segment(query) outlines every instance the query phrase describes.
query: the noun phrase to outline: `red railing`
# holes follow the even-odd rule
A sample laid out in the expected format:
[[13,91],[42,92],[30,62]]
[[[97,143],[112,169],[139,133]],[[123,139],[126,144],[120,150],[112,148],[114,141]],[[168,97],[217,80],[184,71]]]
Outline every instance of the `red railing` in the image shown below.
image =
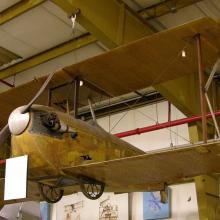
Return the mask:
[[[123,132],[122,132],[115,134],[117,137],[121,138],[134,135],[145,133],[161,129],[166,128],[167,128],[171,127],[188,123],[199,121],[202,119],[202,116],[192,116],[192,117],[180,119],[172,121],[169,121],[167,122],[154,125],[141,128],[138,128],[131,130]],[[216,111],[218,112],[215,112],[216,117],[219,117],[220,115],[220,111]],[[212,118],[211,113],[209,113],[205,116],[208,118]]]

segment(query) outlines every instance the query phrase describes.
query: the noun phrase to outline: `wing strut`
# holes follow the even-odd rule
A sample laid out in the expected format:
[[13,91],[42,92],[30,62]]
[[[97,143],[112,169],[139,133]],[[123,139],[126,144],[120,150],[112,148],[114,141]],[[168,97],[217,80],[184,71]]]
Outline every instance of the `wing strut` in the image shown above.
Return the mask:
[[207,143],[207,127],[206,110],[206,105],[204,89],[204,73],[203,66],[201,42],[201,38],[200,34],[199,34],[195,36],[197,49],[197,57],[198,65],[199,83],[199,88],[200,100],[200,104],[202,119],[202,129],[203,139],[204,143]]
[[92,103],[90,98],[88,98],[88,100],[90,111],[94,122],[95,121],[96,123],[96,118],[94,110],[92,106]]
[[213,80],[218,67],[220,63],[220,56],[215,63],[213,67],[209,77],[207,81],[204,89],[205,93],[205,97],[211,114],[218,137],[219,138],[220,138],[220,134],[219,127],[217,122],[216,117],[214,112],[208,95],[208,91],[211,84]]
[[78,77],[77,76],[74,80],[74,97],[73,104],[74,102],[73,110],[74,118],[77,118],[78,114],[78,107],[79,91],[80,81]]
[[210,111],[214,124],[218,137],[219,139],[220,137],[220,133],[217,121],[208,95],[208,91],[211,84],[215,75],[217,69],[220,63],[220,57],[218,58],[213,67],[209,77],[205,85],[204,77],[204,73],[202,59],[201,41],[201,37],[199,33],[198,35],[194,36],[196,37],[197,51],[198,64],[199,82],[200,104],[201,108],[202,117],[202,121],[203,139],[204,143],[208,142],[207,141],[207,127],[206,108],[206,101]]

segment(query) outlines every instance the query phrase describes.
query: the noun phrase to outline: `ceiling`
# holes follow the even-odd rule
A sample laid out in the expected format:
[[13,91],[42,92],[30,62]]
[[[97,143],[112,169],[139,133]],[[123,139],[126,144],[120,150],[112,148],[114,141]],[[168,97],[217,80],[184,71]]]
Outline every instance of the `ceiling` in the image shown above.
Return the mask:
[[[87,32],[87,31],[78,24],[75,27],[73,32],[72,25],[70,20],[65,13],[52,3],[48,1],[17,17],[4,24],[0,26],[0,45],[9,50],[22,57],[21,61],[48,49],[56,46],[62,43],[77,37]],[[0,9],[2,3],[0,0]]]
[[141,7],[143,8],[150,7],[151,6],[159,3],[163,1],[159,0],[146,0],[148,1],[144,0],[132,0]]
[[[73,31],[72,24],[66,13],[50,1],[45,1],[45,2],[36,7],[5,23],[0,26],[0,46],[1,46],[22,58],[14,60],[6,65],[0,66],[0,70],[8,67],[31,57],[49,49],[57,46],[72,39],[76,38],[88,32],[83,27],[76,23]],[[159,17],[146,20],[158,30],[160,30],[176,26],[204,16],[209,16],[215,19],[220,19],[220,1],[216,0],[204,0],[180,9],[173,13],[171,12]],[[160,0],[122,0],[127,4],[135,11],[142,11],[147,8],[165,2]],[[8,1],[6,0],[0,0],[0,11],[10,8],[13,5],[21,1],[15,0]],[[97,47],[96,43],[93,48]],[[53,65],[57,65],[55,61]],[[169,7],[169,2],[167,4]],[[94,55],[96,54],[94,50]]]
[[15,4],[21,1],[22,0],[9,0],[11,1],[5,0],[1,0],[0,7],[0,12],[1,12]]
[[183,8],[175,13],[170,13],[161,17],[158,18],[158,21],[167,28],[170,28],[181,24],[186,23],[199,18],[207,16],[212,18],[215,20],[219,20],[220,18],[220,1],[212,0],[205,0],[200,2],[199,2],[190,6]]

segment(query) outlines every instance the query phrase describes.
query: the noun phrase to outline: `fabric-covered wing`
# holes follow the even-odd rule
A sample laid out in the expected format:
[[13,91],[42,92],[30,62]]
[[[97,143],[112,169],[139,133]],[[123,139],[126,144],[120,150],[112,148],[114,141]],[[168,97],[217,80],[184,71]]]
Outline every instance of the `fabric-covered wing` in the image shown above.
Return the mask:
[[[66,67],[61,70],[57,71],[50,83],[50,88],[72,81],[75,77],[79,77],[87,82],[95,88],[102,91],[111,96],[118,96],[124,94],[179,77],[197,72],[196,57],[196,53],[195,40],[192,38],[197,34],[201,34],[202,42],[202,47],[205,61],[204,65],[208,67],[212,66],[219,54],[220,44],[220,25],[210,18],[202,18],[202,19],[171,29],[160,32],[123,46],[117,48],[111,51],[70,66]],[[1,110],[0,125],[4,125],[10,112],[17,107],[28,103],[47,77],[42,77],[7,91],[0,94],[0,108]],[[56,91],[53,97],[57,103],[61,102],[67,99],[73,100],[73,95],[71,85],[70,88],[62,88]],[[93,94],[83,86],[80,93],[84,95],[78,101],[83,104],[87,103],[87,97],[97,97],[97,93]],[[38,100],[37,104],[47,104],[47,91]],[[183,48],[188,56],[184,58],[180,56]]]
[[74,176],[86,176],[106,183],[106,191],[121,192],[138,191],[159,190],[164,188],[164,184],[170,184],[182,181],[185,178],[193,177],[198,175],[220,173],[220,141],[212,142],[212,143],[175,148],[171,148],[148,153],[143,155],[121,159],[71,167],[62,169],[66,174]]
[[[200,34],[202,38],[202,46],[204,58],[204,67],[210,67],[216,60],[220,46],[220,28],[218,23],[209,18],[204,18],[187,24],[171,29],[160,32],[120,47],[108,52],[79,63],[64,68],[62,72],[67,72],[74,76],[78,75],[92,83],[96,86],[104,90],[109,94],[113,96],[117,96],[170,80],[189,74],[197,72],[197,62],[196,64],[197,55],[195,35]],[[182,57],[181,53],[184,48],[187,57]]]

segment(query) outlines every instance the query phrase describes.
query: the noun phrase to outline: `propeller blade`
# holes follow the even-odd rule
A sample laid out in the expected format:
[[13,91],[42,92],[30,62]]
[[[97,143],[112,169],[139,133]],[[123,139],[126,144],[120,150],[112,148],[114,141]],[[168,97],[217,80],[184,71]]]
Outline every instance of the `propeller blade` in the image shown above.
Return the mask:
[[9,129],[9,125],[7,124],[0,132],[0,147],[2,145],[11,134]]
[[[30,102],[25,106],[24,107],[21,112],[22,114],[27,112],[36,100],[44,91],[47,86],[55,73],[56,72],[54,72],[50,74],[44,83],[36,94]],[[0,145],[2,145],[11,134],[8,123],[0,132]]]
[[54,76],[55,72],[54,72],[50,74],[44,83],[41,87],[40,89],[33,98],[24,108],[22,111],[22,113],[26,113],[37,99],[44,91],[52,78]]

